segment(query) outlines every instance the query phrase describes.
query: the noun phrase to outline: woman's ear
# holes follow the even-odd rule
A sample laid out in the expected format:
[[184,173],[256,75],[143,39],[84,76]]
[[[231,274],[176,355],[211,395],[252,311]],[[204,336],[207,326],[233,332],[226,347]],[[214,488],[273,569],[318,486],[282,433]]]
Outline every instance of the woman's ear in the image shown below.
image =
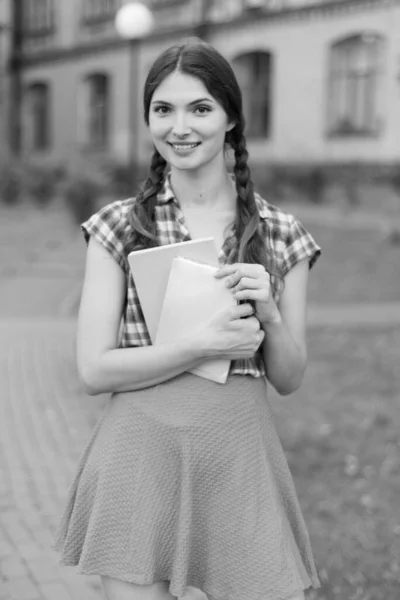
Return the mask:
[[236,126],[236,122],[231,122],[227,124],[226,132],[232,131],[231,130]]

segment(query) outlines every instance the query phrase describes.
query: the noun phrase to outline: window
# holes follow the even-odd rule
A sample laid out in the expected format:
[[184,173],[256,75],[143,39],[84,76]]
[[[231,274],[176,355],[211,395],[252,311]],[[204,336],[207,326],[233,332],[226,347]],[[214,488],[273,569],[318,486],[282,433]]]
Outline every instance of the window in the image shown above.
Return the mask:
[[383,37],[372,33],[365,33],[344,39],[331,46],[330,59],[328,96],[328,126],[330,134],[343,135],[375,135],[379,129],[379,117],[380,91],[382,71]]
[[85,121],[84,125],[85,131],[85,144],[90,147],[95,148],[103,148],[108,145],[109,137],[109,77],[104,74],[92,74],[86,80],[85,106],[84,109]]
[[184,4],[187,0],[150,0],[149,5],[153,8],[157,8],[170,7],[174,5]]
[[24,9],[24,26],[25,34],[31,36],[41,36],[50,34],[54,32],[55,24],[54,5],[53,0],[25,0]]
[[271,122],[271,90],[272,68],[272,54],[264,51],[256,51],[236,57],[233,62],[233,67],[236,73],[243,97],[243,106],[246,123],[246,133],[248,137],[259,138],[267,138],[270,136]]
[[27,121],[27,132],[28,136],[27,145],[30,150],[39,151],[43,151],[49,149],[50,145],[50,90],[48,84],[38,82],[30,85],[27,89],[27,109],[26,113]]
[[120,5],[120,0],[85,0],[83,7],[83,21],[87,24],[93,24],[113,20],[114,17]]

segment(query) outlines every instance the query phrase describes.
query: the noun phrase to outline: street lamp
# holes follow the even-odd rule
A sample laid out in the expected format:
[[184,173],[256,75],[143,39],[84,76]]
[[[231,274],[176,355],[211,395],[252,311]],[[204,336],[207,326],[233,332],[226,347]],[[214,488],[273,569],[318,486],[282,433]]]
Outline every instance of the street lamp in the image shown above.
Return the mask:
[[139,122],[139,96],[136,83],[139,79],[140,69],[140,40],[148,35],[152,30],[154,26],[154,20],[153,15],[149,8],[139,2],[129,2],[121,7],[118,11],[115,18],[115,27],[120,37],[129,42],[130,58],[130,64],[129,127],[130,131],[129,140],[129,159],[132,172],[132,184],[134,180],[134,165],[138,164],[139,160],[139,147],[138,142]]

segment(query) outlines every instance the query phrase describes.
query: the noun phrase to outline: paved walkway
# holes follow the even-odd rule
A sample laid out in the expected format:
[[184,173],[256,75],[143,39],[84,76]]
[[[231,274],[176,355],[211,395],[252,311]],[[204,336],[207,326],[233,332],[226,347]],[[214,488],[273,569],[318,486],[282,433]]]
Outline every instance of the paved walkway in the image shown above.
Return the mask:
[[[38,215],[27,210],[23,220],[12,211],[0,212],[0,474],[0,600],[100,600],[102,596],[98,577],[77,576],[74,569],[60,567],[51,546],[52,538],[78,458],[106,402],[106,396],[88,397],[81,392],[76,372],[74,348],[76,300],[79,296],[82,279],[85,248],[80,235],[73,234],[57,212]],[[310,326],[392,326],[393,322],[400,323],[400,305],[381,306],[311,307],[309,311]],[[21,235],[29,236],[21,243]]]
[[98,600],[102,597],[98,578],[76,576],[75,570],[59,567],[56,554],[51,550],[52,537],[78,457],[106,399],[84,397],[78,387],[74,361],[74,320],[7,319],[0,322],[0,374],[1,388],[0,421],[0,465],[2,476],[0,503],[0,554],[2,581],[0,585],[0,600]]

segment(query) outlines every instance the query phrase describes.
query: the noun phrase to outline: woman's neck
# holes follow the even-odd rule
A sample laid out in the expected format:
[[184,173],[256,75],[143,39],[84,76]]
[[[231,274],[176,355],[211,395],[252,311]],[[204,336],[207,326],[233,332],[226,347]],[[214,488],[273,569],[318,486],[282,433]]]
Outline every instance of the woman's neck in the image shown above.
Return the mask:
[[236,198],[235,184],[226,169],[207,174],[207,176],[201,173],[196,173],[189,171],[171,169],[171,183],[175,196],[183,208],[208,207],[214,207],[227,208],[231,207]]

